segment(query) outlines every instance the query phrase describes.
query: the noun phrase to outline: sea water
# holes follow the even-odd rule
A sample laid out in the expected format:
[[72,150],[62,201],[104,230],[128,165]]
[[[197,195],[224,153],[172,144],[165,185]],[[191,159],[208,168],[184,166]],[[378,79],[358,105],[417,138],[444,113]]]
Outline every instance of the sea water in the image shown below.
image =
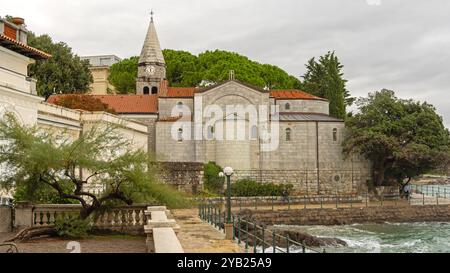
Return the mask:
[[332,237],[344,240],[349,245],[346,247],[325,247],[326,252],[341,253],[450,253],[450,223],[439,223],[395,223],[373,224],[361,224],[338,226],[296,226],[297,230],[319,237]]

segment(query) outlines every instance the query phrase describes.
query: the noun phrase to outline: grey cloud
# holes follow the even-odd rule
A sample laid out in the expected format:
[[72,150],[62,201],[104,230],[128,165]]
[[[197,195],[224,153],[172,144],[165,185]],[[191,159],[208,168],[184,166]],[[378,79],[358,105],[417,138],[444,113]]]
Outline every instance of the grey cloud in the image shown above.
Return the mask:
[[366,0],[214,0],[160,0],[148,1],[130,0],[126,1],[110,0],[82,1],[37,0],[33,1],[10,1],[2,4],[2,15],[11,14],[25,17],[29,28],[38,33],[48,33],[57,40],[66,41],[80,55],[103,54],[114,54],[124,57],[137,55],[140,51],[148,24],[150,8],[155,8],[155,18],[162,46],[166,48],[181,49],[197,53],[207,50],[222,49],[235,51],[260,62],[278,65],[293,75],[300,76],[305,72],[304,65],[309,58],[322,55],[330,50],[335,50],[345,66],[345,74],[349,80],[348,87],[354,96],[364,96],[369,92],[385,88],[396,90],[398,97],[425,100],[434,105],[443,116],[446,124],[450,128],[450,100],[446,100],[450,84],[450,56],[447,52],[450,47],[450,1],[444,0],[414,1],[400,0],[381,0],[381,6],[369,6]]

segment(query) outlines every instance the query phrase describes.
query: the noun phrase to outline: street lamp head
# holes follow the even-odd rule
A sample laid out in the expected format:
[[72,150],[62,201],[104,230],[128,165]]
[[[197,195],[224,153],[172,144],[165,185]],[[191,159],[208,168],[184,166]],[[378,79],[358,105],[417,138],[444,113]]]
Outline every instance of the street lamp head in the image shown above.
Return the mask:
[[224,172],[226,176],[230,176],[233,175],[234,171],[233,168],[229,167],[225,167],[227,168],[224,168]]
[[222,172],[221,172],[217,175],[220,175],[218,176],[222,178],[225,177],[225,174]]

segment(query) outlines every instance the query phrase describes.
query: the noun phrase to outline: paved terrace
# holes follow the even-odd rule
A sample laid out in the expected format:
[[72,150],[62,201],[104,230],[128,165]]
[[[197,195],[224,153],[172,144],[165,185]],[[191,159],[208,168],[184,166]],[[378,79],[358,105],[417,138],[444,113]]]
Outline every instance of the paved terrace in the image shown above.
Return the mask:
[[225,235],[223,232],[219,231],[209,224],[201,220],[198,215],[198,209],[188,209],[184,210],[173,210],[172,213],[177,222],[180,226],[180,232],[178,233],[178,237],[186,253],[242,253],[246,251],[237,245],[237,244],[229,240],[225,240]]

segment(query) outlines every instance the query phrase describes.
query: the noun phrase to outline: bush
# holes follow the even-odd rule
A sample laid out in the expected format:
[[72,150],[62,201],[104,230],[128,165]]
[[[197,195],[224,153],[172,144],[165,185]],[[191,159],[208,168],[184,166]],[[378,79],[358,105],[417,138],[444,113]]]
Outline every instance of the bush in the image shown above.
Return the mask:
[[223,192],[224,184],[224,178],[219,177],[219,173],[222,172],[222,168],[214,162],[210,162],[204,165],[204,186],[206,190],[211,192],[214,193],[221,193]]
[[62,237],[71,238],[81,238],[87,236],[92,227],[89,219],[82,220],[82,219],[74,217],[70,217],[72,218],[59,218],[55,220],[55,227],[58,235]]
[[233,184],[231,188],[232,195],[236,197],[243,197],[266,196],[283,196],[284,191],[289,195],[292,190],[294,185],[290,184],[286,184],[278,185],[271,183],[266,184],[262,184],[252,180],[248,180],[244,179],[245,180],[240,180]]

